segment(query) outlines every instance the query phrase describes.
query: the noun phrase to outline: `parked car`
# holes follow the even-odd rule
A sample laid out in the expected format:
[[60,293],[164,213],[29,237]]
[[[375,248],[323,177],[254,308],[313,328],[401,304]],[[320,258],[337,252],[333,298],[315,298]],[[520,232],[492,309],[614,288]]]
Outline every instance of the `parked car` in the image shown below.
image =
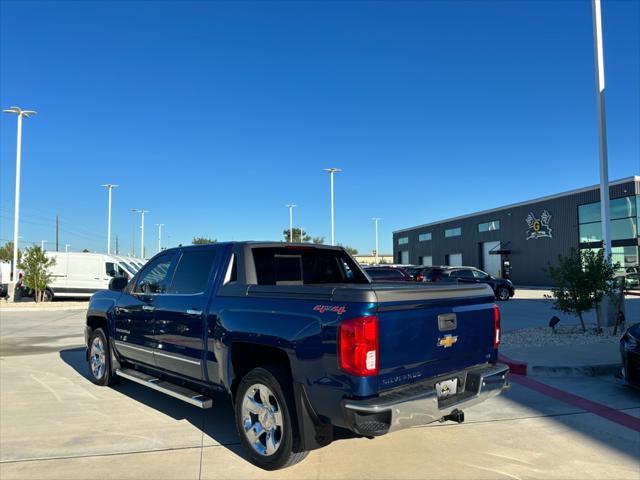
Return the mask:
[[620,349],[622,361],[622,376],[627,384],[636,388],[640,389],[640,323],[636,323],[628,328],[621,338],[620,343]]
[[413,277],[408,273],[406,269],[399,267],[383,266],[385,267],[365,267],[365,271],[375,283],[398,282],[409,282],[413,280]]
[[[121,259],[116,256],[101,254],[81,252],[45,252],[46,256],[56,260],[50,269],[51,279],[44,292],[44,301],[50,301],[56,298],[72,297],[87,298],[98,291],[107,289],[111,279],[115,277],[131,278],[135,273],[122,264]],[[24,285],[21,289],[21,295],[25,297],[33,297],[33,293]]]
[[427,267],[422,273],[425,282],[432,282],[453,281],[461,283],[475,283],[486,284],[490,286],[494,292],[496,299],[504,301],[508,300],[515,295],[515,289],[513,284],[510,280],[497,278],[474,267],[456,266],[457,267],[447,266],[440,266],[438,267]]
[[330,444],[336,432],[347,430],[369,438],[417,425],[440,421],[464,422],[463,409],[508,390],[508,367],[497,362],[500,337],[500,311],[494,303],[492,290],[485,285],[373,284],[358,264],[340,247],[303,244],[233,242],[168,249],[151,258],[130,283],[123,277],[112,278],[109,289],[94,294],[88,307],[85,332],[89,370],[94,383],[107,386],[122,377],[202,408],[212,408],[211,391],[226,391],[231,398],[240,439],[250,461],[263,469],[276,470],[303,460],[308,451]]

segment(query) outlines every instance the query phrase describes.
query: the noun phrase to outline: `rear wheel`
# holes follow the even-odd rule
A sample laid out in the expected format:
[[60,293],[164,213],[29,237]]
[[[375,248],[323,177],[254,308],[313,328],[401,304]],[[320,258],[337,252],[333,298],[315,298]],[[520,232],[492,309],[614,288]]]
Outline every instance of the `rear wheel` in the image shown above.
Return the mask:
[[48,302],[52,301],[54,297],[53,293],[50,289],[46,289],[43,293],[43,300],[44,302]]
[[285,369],[278,366],[266,366],[251,370],[241,381],[236,394],[235,401],[236,424],[241,441],[252,463],[266,470],[275,470],[288,467],[304,459],[309,452],[295,452],[297,427],[294,423],[295,415],[290,384]]
[[496,295],[499,300],[503,301],[507,301],[510,297],[510,293],[508,288],[504,286],[500,286],[497,291]]
[[109,345],[104,332],[100,327],[92,332],[89,342],[88,362],[92,380],[95,384],[105,386],[113,384],[115,379],[111,370],[111,362]]

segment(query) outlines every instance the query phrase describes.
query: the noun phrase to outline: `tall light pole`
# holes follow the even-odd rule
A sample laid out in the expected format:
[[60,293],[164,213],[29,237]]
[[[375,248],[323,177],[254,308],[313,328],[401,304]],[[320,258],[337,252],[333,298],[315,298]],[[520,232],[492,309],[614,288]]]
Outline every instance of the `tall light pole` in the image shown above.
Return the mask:
[[15,282],[16,280],[16,275],[18,259],[19,216],[20,204],[20,184],[21,162],[22,121],[23,116],[28,118],[31,116],[36,115],[37,112],[23,109],[14,106],[4,110],[5,113],[10,113],[17,114],[17,137],[16,160],[15,200],[14,207],[14,230],[13,253],[13,261],[11,269],[12,275],[11,280]]
[[375,223],[375,263],[379,265],[379,245],[378,238],[379,240],[378,233],[378,224],[381,219],[382,218],[376,217],[372,219]]
[[334,227],[334,174],[337,172],[341,172],[342,170],[338,168],[328,168],[322,169],[330,174],[330,186],[331,210],[331,244],[335,246]]
[[162,227],[165,225],[163,224],[156,224],[156,225],[158,228],[158,252],[160,252],[162,250],[161,245],[161,237]]
[[104,184],[100,186],[108,188],[108,216],[107,235],[108,239],[107,240],[107,253],[111,255],[111,218],[112,196],[112,189],[118,187],[118,185],[112,184]]
[[140,248],[141,254],[141,259],[144,259],[145,250],[144,241],[144,218],[146,213],[150,213],[149,211],[142,209],[132,209],[132,212],[139,213],[141,214],[141,250]]
[[290,231],[289,238],[290,243],[293,243],[293,213],[292,215],[293,209],[298,205],[292,204],[288,204],[284,206],[288,208],[289,208],[290,226],[289,233]]
[[596,81],[597,119],[599,142],[599,151],[600,191],[601,215],[602,238],[605,257],[609,260],[611,253],[610,229],[609,191],[606,123],[605,96],[605,83],[603,49],[601,9],[601,0],[592,0],[593,16],[594,52],[596,71]]

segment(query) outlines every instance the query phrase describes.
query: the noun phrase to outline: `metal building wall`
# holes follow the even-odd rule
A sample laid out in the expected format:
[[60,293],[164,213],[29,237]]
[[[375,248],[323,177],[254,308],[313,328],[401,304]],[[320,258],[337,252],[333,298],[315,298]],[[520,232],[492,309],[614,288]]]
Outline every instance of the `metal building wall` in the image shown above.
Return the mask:
[[[586,191],[581,191],[550,199],[495,210],[489,213],[472,215],[458,220],[447,220],[419,227],[393,232],[394,258],[397,263],[400,250],[409,250],[409,263],[418,264],[420,256],[432,256],[432,265],[445,265],[445,254],[462,253],[462,264],[482,268],[482,242],[493,241],[510,242],[506,248],[510,249],[511,279],[516,285],[537,286],[549,285],[550,281],[544,270],[548,265],[557,263],[558,254],[567,255],[572,248],[579,248],[578,207],[580,205],[599,201],[599,189],[595,187]],[[531,212],[538,220],[545,209],[552,215],[550,223],[552,238],[527,239],[526,232],[528,228],[526,218]],[[640,180],[632,180],[610,186],[610,195],[611,199],[640,194]],[[478,223],[500,220],[500,230],[478,233]],[[445,238],[444,230],[455,227],[462,227],[461,237]],[[432,241],[418,242],[418,234],[432,232]],[[398,245],[398,238],[408,236],[410,242],[406,245]]]

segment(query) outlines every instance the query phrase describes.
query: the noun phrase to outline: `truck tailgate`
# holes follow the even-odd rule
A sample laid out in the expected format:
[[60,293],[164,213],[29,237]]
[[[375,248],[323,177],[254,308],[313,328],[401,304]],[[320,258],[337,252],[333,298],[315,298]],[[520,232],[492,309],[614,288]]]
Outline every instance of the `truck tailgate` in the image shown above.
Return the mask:
[[407,286],[403,288],[376,286],[375,291],[378,300],[379,356],[379,390],[385,390],[489,361],[494,353],[494,294],[490,287],[483,285],[450,285],[444,286]]

